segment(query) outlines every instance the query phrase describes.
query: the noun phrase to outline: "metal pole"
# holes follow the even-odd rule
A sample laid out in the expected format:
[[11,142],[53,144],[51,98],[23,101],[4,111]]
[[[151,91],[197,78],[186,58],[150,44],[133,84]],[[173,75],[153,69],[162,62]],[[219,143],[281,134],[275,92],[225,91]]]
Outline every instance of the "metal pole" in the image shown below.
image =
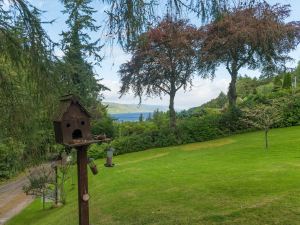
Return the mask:
[[87,165],[88,161],[87,156],[87,152],[88,146],[81,146],[77,147],[77,162],[78,182],[78,194],[79,214],[79,225],[89,225],[89,207],[88,202],[89,198],[88,191],[88,180]]

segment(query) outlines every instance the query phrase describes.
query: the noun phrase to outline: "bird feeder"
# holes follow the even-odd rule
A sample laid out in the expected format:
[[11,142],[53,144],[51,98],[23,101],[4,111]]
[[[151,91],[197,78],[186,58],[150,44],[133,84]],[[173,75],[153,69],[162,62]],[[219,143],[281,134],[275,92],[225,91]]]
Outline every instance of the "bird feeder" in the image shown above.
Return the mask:
[[91,170],[94,175],[98,174],[98,170],[93,158],[89,158],[89,162],[88,163]]
[[105,162],[104,166],[109,167],[114,167],[115,164],[112,162],[113,154],[115,150],[115,149],[110,146],[107,150],[107,154],[106,163]]
[[100,142],[102,141],[93,139],[91,132],[90,122],[91,116],[87,110],[82,105],[77,97],[73,95],[67,95],[62,97],[59,107],[57,115],[53,121],[56,141],[57,142],[64,145],[69,147],[73,147],[77,149],[77,161],[78,183],[78,193],[79,215],[79,225],[89,225],[89,209],[88,202],[89,198],[88,191],[88,181],[87,166],[88,162],[87,153],[88,146],[93,143]]

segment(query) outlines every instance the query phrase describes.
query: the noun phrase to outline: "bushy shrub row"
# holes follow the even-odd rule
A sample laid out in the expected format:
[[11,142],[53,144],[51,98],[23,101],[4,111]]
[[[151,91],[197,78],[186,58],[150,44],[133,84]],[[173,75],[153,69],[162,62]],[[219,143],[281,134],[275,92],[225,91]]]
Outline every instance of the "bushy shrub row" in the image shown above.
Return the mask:
[[183,118],[177,121],[177,126],[175,132],[169,128],[167,119],[162,119],[157,124],[154,120],[140,123],[133,123],[117,124],[118,129],[125,129],[129,127],[130,132],[123,133],[121,136],[117,136],[111,144],[115,149],[115,155],[139,151],[151,148],[159,147],[163,147],[188,143],[210,140],[220,137],[225,136],[229,134],[228,130],[222,128],[222,114],[210,114],[200,117],[194,116]]
[[161,129],[154,128],[153,130],[145,132],[145,133],[136,134],[128,136],[124,136],[116,138],[112,143],[112,146],[116,149],[115,154],[121,154],[143,150],[156,147],[162,147],[169,146],[177,144],[180,144],[180,140],[178,140],[174,134],[168,129],[167,128]]
[[106,148],[107,150],[108,144],[106,143],[104,143],[100,145],[98,144],[93,144],[89,147],[88,156],[90,158],[96,159],[103,158],[105,153]]
[[299,95],[295,95],[289,99],[283,107],[283,119],[281,123],[281,127],[285,127],[299,125],[300,119],[300,97]]
[[[239,107],[229,110],[211,110],[208,108],[202,109],[201,114],[197,111],[191,113],[191,111],[185,111],[179,114],[177,118],[177,125],[176,130],[171,130],[169,126],[167,113],[155,112],[152,119],[144,122],[127,122],[114,124],[114,139],[111,144],[115,149],[115,155],[145,150],[151,148],[162,147],[210,140],[234,134],[256,129],[250,126],[241,120],[243,116],[243,108],[249,108],[253,107],[257,104],[268,104],[275,99],[280,106],[282,113],[282,119],[272,127],[283,127],[299,125],[300,119],[300,94],[296,93],[292,96],[288,93],[276,93],[272,93],[272,98],[263,98],[259,95],[254,96],[245,100]],[[94,158],[103,157],[106,149],[108,145],[91,147],[90,154]]]

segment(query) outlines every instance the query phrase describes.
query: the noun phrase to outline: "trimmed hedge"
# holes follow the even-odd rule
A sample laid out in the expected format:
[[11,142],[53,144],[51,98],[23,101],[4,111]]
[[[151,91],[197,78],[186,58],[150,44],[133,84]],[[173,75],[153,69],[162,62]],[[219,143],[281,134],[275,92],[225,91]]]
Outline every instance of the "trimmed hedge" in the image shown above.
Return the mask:
[[[241,133],[255,130],[257,129],[241,121],[243,111],[238,108],[234,108],[226,111],[218,110],[203,110],[200,114],[187,111],[179,113],[177,119],[177,126],[175,131],[169,128],[168,113],[155,112],[151,120],[142,122],[127,122],[114,124],[115,137],[111,144],[115,149],[115,155],[145,150],[152,148],[163,147],[189,143],[205,141],[231,135],[237,133]],[[280,123],[274,125],[274,127],[283,127],[299,125],[300,119],[300,92],[293,95],[281,92],[279,93],[271,93],[272,95],[277,96],[276,100],[280,103],[282,110],[282,119]],[[267,98],[260,98],[256,95],[251,98],[247,98],[240,107],[245,107],[250,108],[258,103],[268,104],[271,100]],[[89,154],[94,158],[103,157],[107,145],[92,147]]]

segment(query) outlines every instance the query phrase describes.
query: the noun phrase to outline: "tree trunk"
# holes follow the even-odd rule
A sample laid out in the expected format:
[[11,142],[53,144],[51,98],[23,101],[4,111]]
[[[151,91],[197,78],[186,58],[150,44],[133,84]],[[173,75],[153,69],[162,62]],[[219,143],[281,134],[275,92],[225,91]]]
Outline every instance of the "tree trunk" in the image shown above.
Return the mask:
[[237,96],[236,89],[236,84],[238,73],[238,61],[237,57],[233,57],[233,60],[230,67],[228,65],[227,69],[231,76],[231,81],[229,85],[228,95],[229,105],[230,108],[234,108],[236,105]]
[[171,92],[170,96],[169,109],[169,118],[170,116],[169,121],[170,121],[169,125],[171,129],[175,129],[176,127],[176,113],[174,107],[175,92]]
[[265,129],[265,148],[268,149],[268,129]]
[[233,70],[231,74],[231,81],[229,87],[228,94],[229,106],[230,108],[234,108],[236,105],[237,96],[236,89],[236,82],[238,73],[237,70]]

